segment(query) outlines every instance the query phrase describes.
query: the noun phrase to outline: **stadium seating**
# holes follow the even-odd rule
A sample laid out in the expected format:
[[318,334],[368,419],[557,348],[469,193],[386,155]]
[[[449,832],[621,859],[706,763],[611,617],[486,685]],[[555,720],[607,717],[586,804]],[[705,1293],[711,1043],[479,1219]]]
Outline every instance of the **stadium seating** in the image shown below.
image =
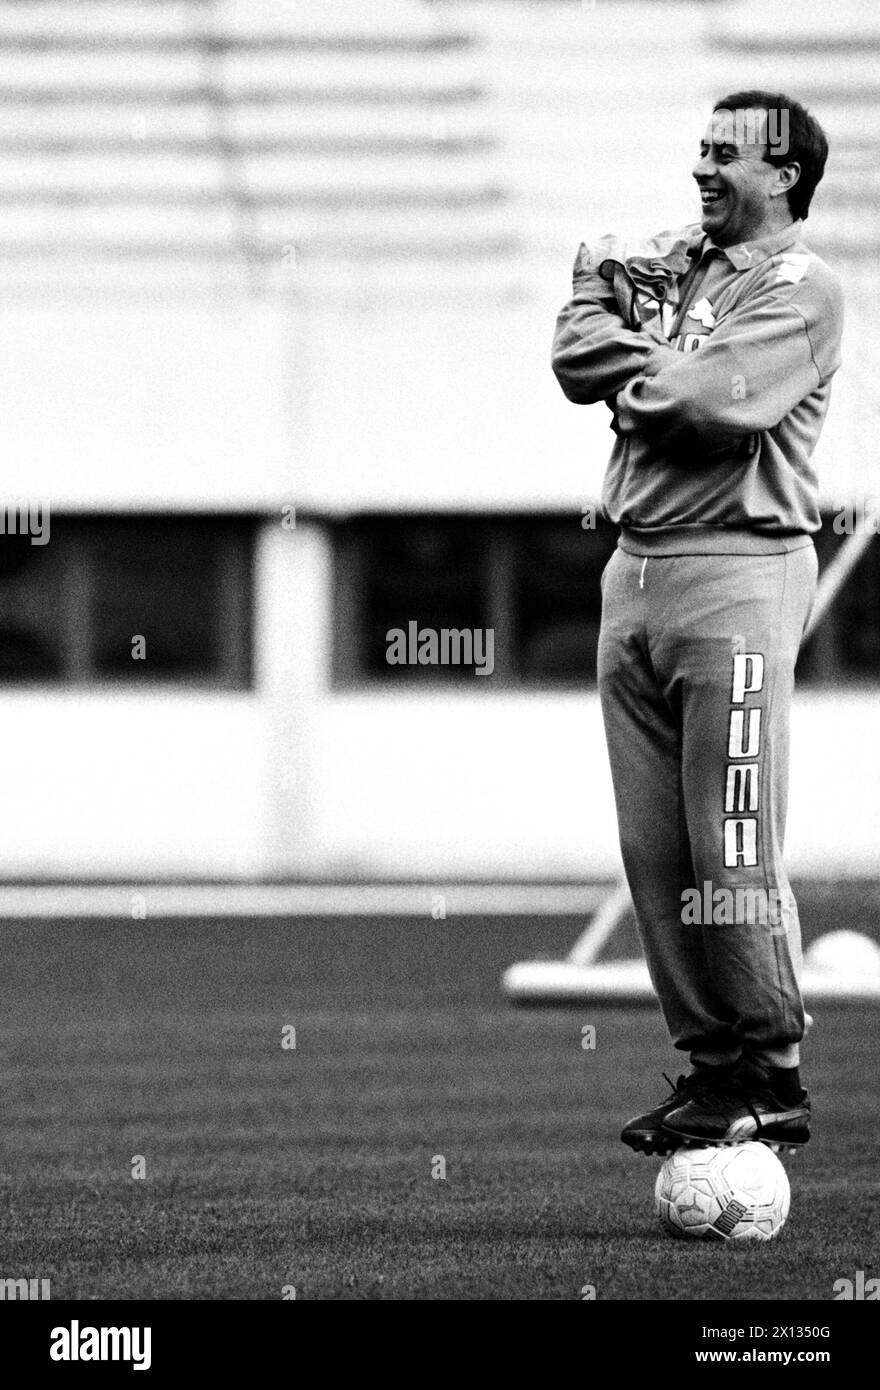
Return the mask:
[[84,0],[76,6],[27,2],[0,5],[0,80],[5,96],[0,118],[0,285],[65,290],[99,284],[288,287],[292,246],[298,267],[333,279],[335,263],[357,257],[393,275],[397,260],[480,265],[514,248],[515,238],[500,214],[505,194],[492,166],[494,145],[473,40],[468,33],[412,0],[375,4],[183,3]]
[[[148,5],[108,0],[0,2],[0,287],[70,290],[95,285],[270,288],[289,293],[294,247],[299,289],[333,287],[355,262],[377,292],[526,292],[557,274],[584,235],[643,228],[648,207],[663,220],[693,194],[688,177],[695,116],[722,87],[779,83],[779,53],[785,53],[785,85],[819,108],[834,143],[834,164],[810,225],[815,245],[856,262],[872,262],[877,248],[875,155],[880,143],[880,107],[874,79],[880,43],[880,18],[869,6],[845,0],[830,10],[812,0],[799,6],[796,43],[783,11],[746,1],[727,6],[667,3],[662,38],[658,38],[657,4],[506,3],[502,0],[436,6],[414,0],[317,0],[296,4],[275,0],[154,0]],[[614,60],[625,40],[626,63]]]

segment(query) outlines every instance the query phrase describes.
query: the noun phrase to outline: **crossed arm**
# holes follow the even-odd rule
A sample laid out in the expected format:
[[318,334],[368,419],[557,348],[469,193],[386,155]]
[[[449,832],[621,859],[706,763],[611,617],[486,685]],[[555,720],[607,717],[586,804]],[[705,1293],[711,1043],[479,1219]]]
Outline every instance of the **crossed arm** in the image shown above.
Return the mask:
[[696,352],[679,352],[651,330],[631,331],[621,319],[609,285],[596,272],[583,272],[576,277],[573,298],[558,317],[552,365],[565,395],[574,402],[588,404],[604,399],[615,413],[615,430],[624,435],[640,432],[671,440],[690,438],[712,447],[774,427],[822,381],[815,345],[818,323],[810,324],[788,294],[769,288],[730,312]]
[[677,355],[662,335],[648,328],[636,331],[627,327],[619,312],[611,285],[594,270],[576,273],[573,296],[558,317],[553,346],[553,368],[562,389],[569,400],[579,404],[591,404],[605,400],[613,407],[613,400],[628,383],[643,375],[650,376],[656,373],[664,362]]

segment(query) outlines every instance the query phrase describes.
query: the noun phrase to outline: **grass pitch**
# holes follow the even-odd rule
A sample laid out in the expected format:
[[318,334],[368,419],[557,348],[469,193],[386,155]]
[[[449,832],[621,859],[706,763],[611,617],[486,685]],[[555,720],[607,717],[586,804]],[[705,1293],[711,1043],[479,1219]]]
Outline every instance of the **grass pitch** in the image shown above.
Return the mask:
[[[788,1164],[793,1211],[779,1240],[759,1247],[678,1243],[663,1235],[651,1212],[657,1161],[630,1154],[617,1140],[621,1122],[665,1091],[660,1072],[682,1070],[655,1008],[514,1011],[499,999],[499,973],[516,958],[565,954],[581,924],[573,921],[430,920],[401,921],[18,923],[4,927],[2,1158],[0,1162],[0,1276],[52,1278],[52,1299],[281,1299],[292,1285],[299,1299],[579,1299],[590,1284],[599,1300],[830,1299],[835,1278],[878,1275],[877,1115],[880,1110],[880,1034],[870,1005],[818,1008],[803,1070],[815,1100],[815,1139]],[[842,923],[870,931],[877,901],[862,889],[800,895],[807,936]],[[583,1024],[596,1027],[595,1051],[581,1047]],[[281,1046],[288,1025],[295,1027],[296,1049]]]

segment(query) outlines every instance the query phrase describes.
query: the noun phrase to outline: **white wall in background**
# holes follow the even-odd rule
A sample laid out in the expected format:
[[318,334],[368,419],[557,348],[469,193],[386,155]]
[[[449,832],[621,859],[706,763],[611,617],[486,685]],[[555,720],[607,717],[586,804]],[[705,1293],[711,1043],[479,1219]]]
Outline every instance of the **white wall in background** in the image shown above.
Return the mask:
[[0,445],[3,459],[3,497],[46,497],[59,511],[66,507],[246,507],[290,497],[296,403],[291,384],[290,318],[282,308],[234,300],[230,303],[164,305],[146,300],[41,305],[15,302],[0,306]]
[[87,692],[1,694],[0,717],[4,731],[4,794],[0,803],[0,878],[109,877],[153,878],[168,875],[237,877],[260,871],[267,837],[265,785],[266,727],[251,696],[168,693],[106,694]]
[[[455,696],[336,695],[323,706],[317,728],[322,747],[314,756],[321,769],[315,837],[327,846],[328,868],[348,873],[533,876],[612,875],[620,872],[614,803],[596,694],[528,695],[479,693]],[[832,695],[797,696],[794,710],[790,808],[787,841],[789,863],[794,872],[821,877],[880,873],[880,746],[876,737],[876,696],[838,692]]]

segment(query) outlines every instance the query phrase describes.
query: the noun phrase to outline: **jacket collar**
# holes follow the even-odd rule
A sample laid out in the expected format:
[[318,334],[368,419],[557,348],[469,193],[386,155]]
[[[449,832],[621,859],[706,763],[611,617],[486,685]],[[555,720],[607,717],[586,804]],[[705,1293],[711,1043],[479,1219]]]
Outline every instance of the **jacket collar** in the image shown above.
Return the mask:
[[717,247],[708,235],[704,237],[698,251],[698,255],[700,259],[711,251],[725,256],[737,270],[747,270],[754,267],[793,245],[800,239],[803,224],[802,219],[798,219],[779,231],[766,237],[725,247]]

